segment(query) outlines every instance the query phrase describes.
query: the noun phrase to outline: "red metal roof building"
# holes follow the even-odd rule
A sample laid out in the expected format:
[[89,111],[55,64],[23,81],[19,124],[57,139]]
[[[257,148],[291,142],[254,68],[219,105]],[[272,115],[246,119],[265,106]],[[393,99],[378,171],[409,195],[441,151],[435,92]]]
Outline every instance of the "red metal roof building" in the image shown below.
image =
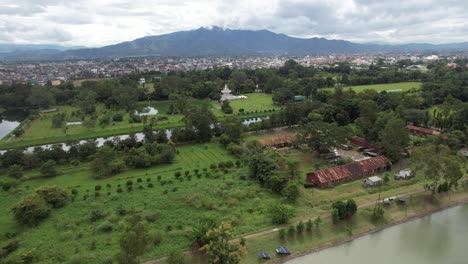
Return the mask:
[[382,149],[382,147],[375,145],[372,144],[368,142],[363,138],[356,136],[352,136],[350,139],[350,143],[355,146],[361,147],[369,149],[374,149],[378,151],[381,151]]
[[383,156],[377,156],[379,157],[370,158],[362,160],[339,166],[337,166],[313,172],[307,174],[306,178],[308,183],[318,187],[326,187],[333,186],[337,184],[361,178],[369,176],[389,169],[391,164],[387,158]]
[[428,128],[420,127],[410,124],[408,125],[405,126],[405,127],[409,132],[418,135],[427,136],[434,135],[432,136],[437,136],[441,135],[441,132],[433,129]]

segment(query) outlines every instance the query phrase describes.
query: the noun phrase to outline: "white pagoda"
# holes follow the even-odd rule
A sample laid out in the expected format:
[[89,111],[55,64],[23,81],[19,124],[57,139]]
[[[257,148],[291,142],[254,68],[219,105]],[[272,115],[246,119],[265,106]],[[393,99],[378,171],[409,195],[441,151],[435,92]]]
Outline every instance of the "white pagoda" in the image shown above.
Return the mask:
[[247,98],[247,96],[241,95],[237,96],[230,93],[232,92],[228,87],[226,83],[222,91],[220,92],[222,93],[220,101],[228,100],[232,100],[243,99]]

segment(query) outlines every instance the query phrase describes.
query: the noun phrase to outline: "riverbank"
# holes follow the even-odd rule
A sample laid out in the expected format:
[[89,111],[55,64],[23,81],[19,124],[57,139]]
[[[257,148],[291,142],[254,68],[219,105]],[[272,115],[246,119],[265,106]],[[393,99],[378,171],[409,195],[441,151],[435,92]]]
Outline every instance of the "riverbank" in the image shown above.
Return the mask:
[[[465,185],[457,191],[450,194],[436,195],[436,197],[431,197],[427,192],[419,193],[412,195],[407,198],[407,204],[404,206],[393,204],[389,207],[385,208],[385,220],[375,223],[370,220],[371,213],[374,206],[370,205],[359,209],[357,214],[351,222],[346,222],[336,225],[332,224],[329,216],[322,216],[323,223],[319,228],[315,228],[310,232],[305,232],[300,235],[289,236],[285,239],[280,239],[277,232],[247,239],[248,254],[242,263],[259,263],[257,252],[268,252],[272,255],[272,259],[267,261],[261,261],[261,263],[282,263],[292,259],[333,247],[349,242],[353,240],[382,230],[397,225],[452,207],[461,205],[468,202],[468,186]],[[279,257],[272,254],[275,248],[280,245],[287,246],[294,254],[284,257]],[[351,236],[349,232],[351,227]]]
[[354,235],[347,239],[317,248],[302,252],[277,261],[271,263],[281,263],[307,255],[315,253],[330,248],[342,245],[350,242],[359,238],[367,236],[371,234],[376,233],[391,227],[399,225],[405,223],[410,222],[423,217],[442,211],[455,207],[461,206],[468,203],[468,196],[464,200],[456,202],[446,207],[434,209],[434,210],[426,212],[395,222],[387,224],[372,230]]

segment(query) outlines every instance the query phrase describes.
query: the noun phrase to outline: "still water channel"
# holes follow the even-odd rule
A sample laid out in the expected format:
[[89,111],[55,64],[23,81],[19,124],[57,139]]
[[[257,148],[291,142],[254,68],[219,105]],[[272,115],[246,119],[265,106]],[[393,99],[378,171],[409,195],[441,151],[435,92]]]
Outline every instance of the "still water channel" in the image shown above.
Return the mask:
[[19,111],[9,112],[7,111],[0,114],[0,139],[4,138],[7,134],[14,130],[20,123],[22,121],[28,116],[28,113],[24,111]]
[[468,264],[468,204],[464,205],[452,208],[418,219],[399,225],[381,231],[355,240],[345,244],[301,257],[287,262],[289,264],[307,264],[311,263],[332,264],[372,264],[376,263],[383,264]]

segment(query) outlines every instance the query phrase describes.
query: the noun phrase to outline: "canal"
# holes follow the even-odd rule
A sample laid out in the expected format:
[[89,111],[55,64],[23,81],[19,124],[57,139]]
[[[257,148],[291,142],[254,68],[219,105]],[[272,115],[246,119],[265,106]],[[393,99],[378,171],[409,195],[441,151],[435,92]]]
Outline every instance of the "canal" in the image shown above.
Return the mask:
[[365,236],[339,246],[327,249],[288,261],[288,264],[324,263],[331,264],[372,264],[376,263],[383,264],[443,264],[468,264],[468,204],[452,208],[383,230],[379,232]]

